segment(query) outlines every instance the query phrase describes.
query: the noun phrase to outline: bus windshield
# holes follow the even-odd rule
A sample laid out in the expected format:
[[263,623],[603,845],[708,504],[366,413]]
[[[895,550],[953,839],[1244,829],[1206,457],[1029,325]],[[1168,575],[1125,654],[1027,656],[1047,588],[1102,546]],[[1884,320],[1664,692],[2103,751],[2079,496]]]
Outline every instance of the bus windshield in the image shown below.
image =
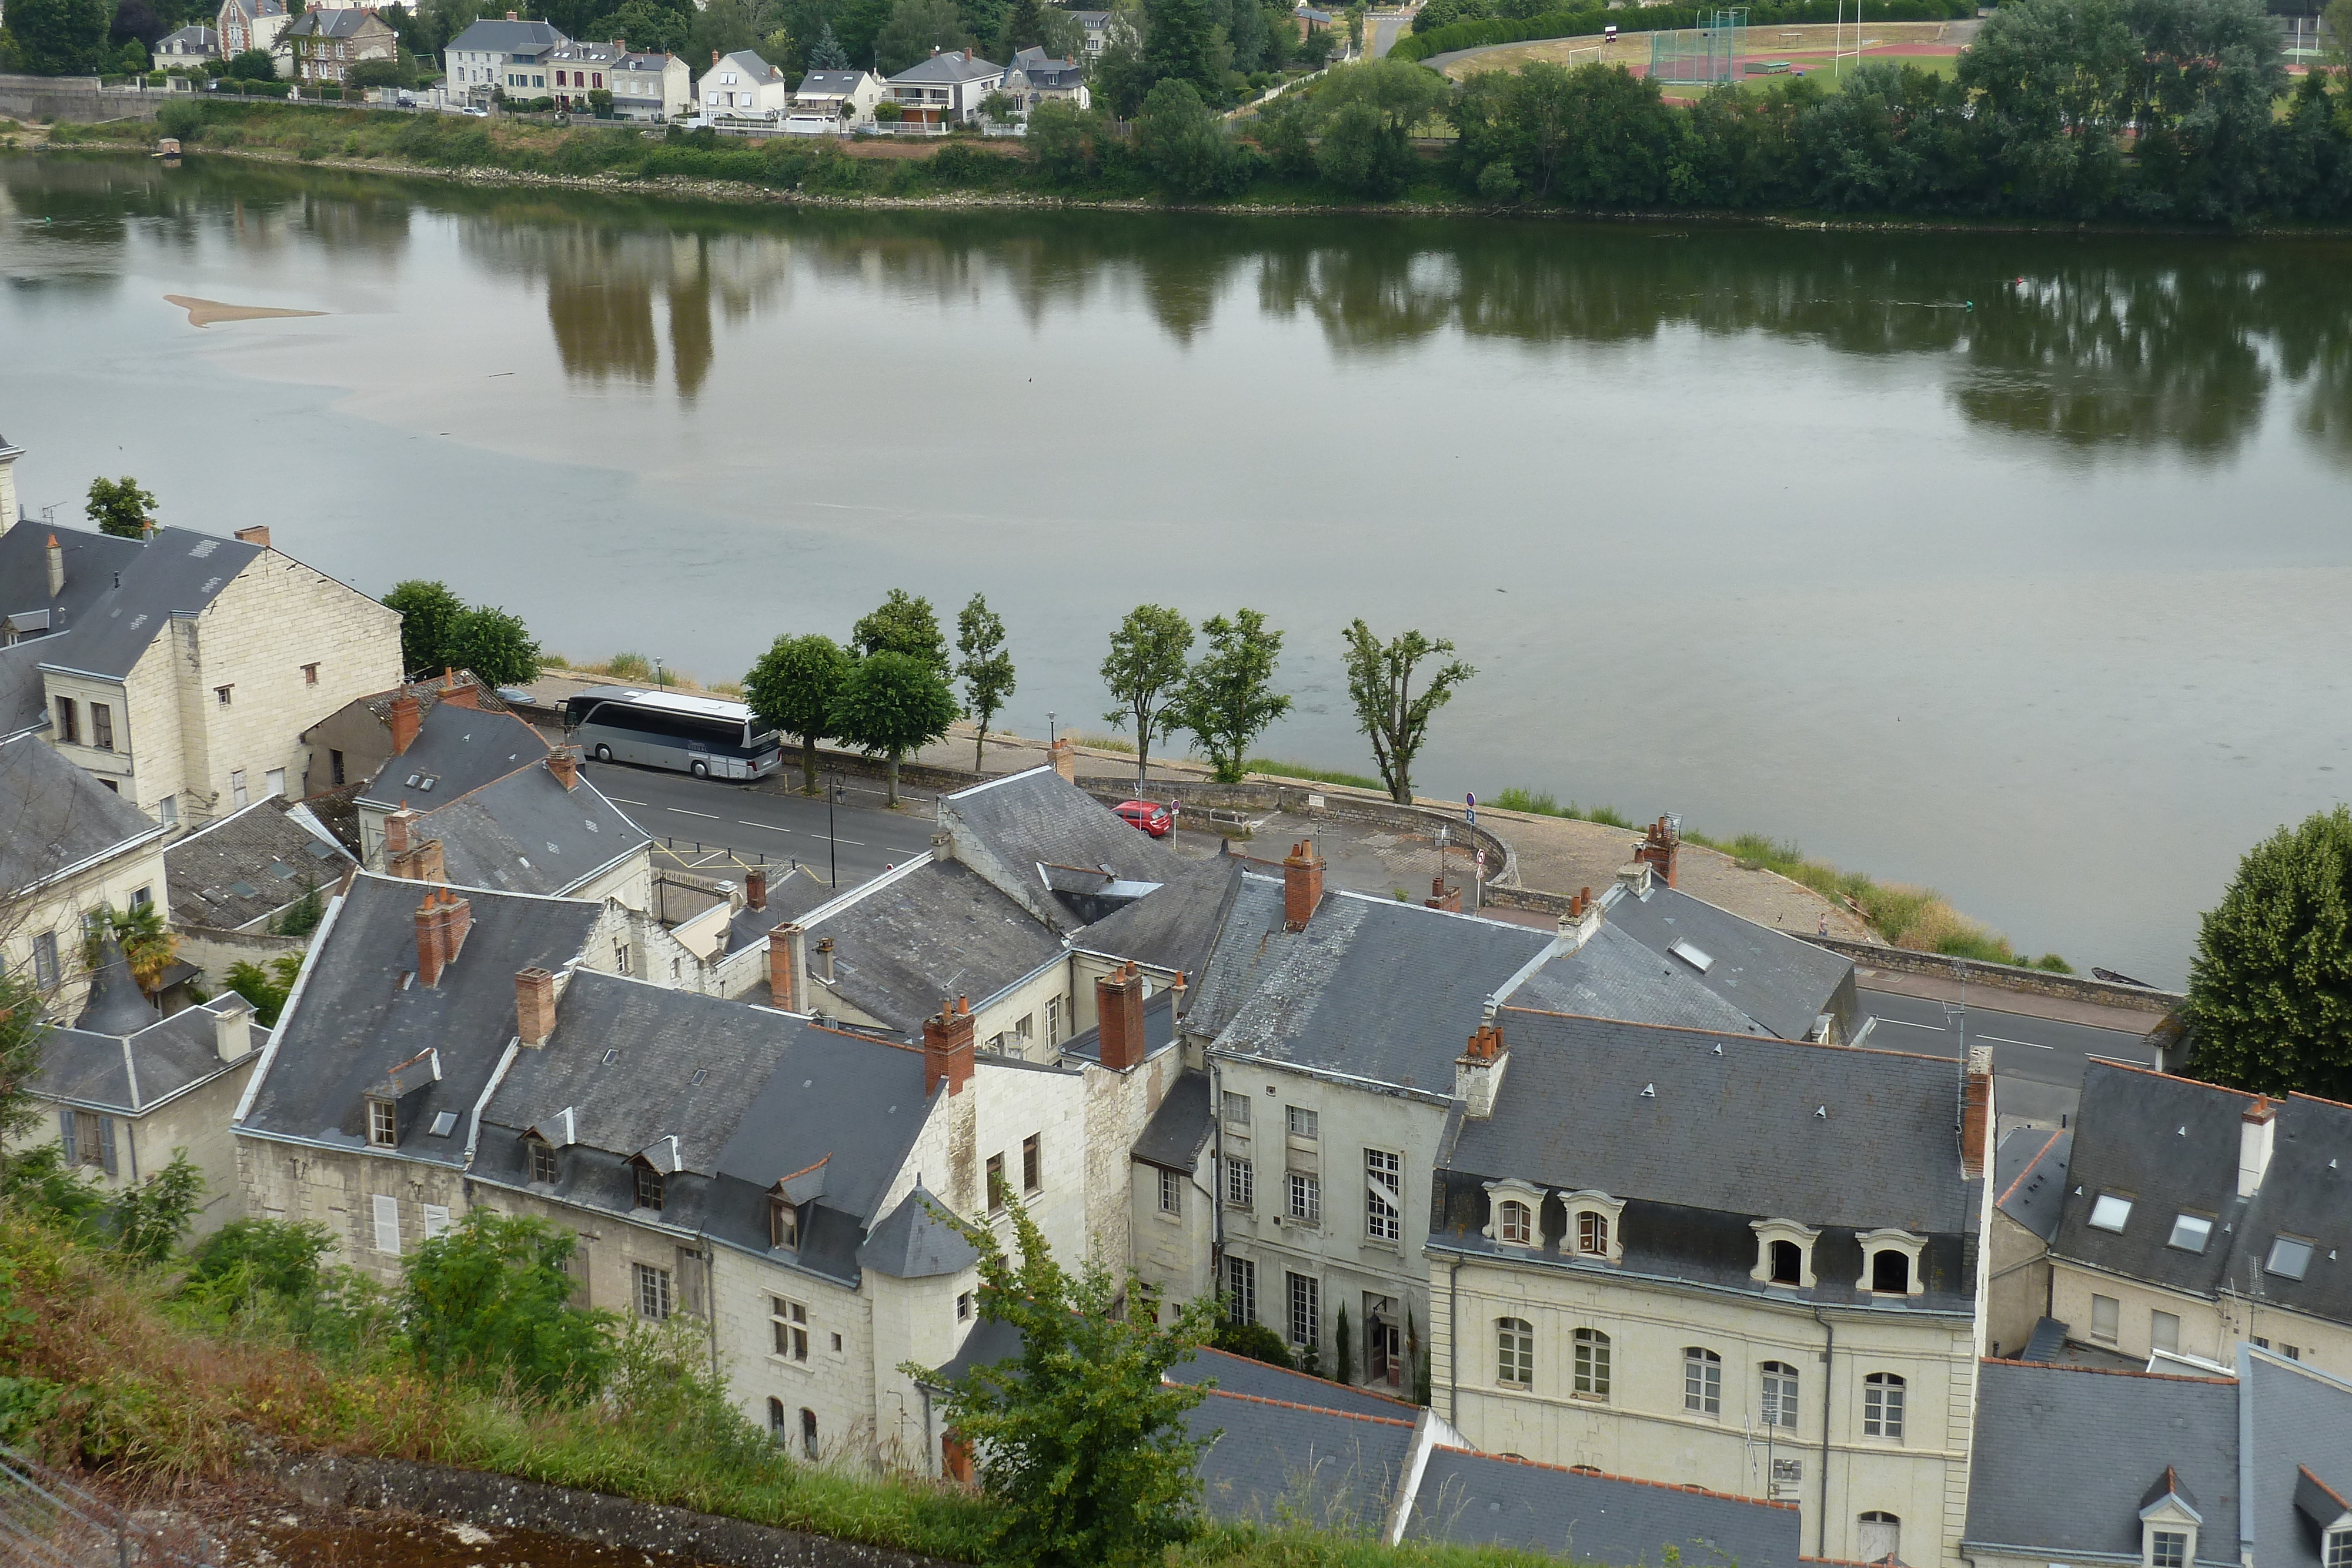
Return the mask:
[[590,758],[686,771],[700,778],[754,779],[772,772],[781,766],[781,738],[774,730],[760,727],[744,704],[662,691],[616,688],[574,695],[565,705],[566,736]]

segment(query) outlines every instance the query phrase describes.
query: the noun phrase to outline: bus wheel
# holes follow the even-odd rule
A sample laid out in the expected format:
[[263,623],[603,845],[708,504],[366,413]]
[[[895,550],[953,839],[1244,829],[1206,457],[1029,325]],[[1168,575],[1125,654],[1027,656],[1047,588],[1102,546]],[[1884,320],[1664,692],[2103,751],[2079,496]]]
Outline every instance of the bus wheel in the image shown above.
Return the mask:
[[594,758],[601,762],[609,762],[612,758],[612,754],[608,746],[600,743],[594,748]]
[[707,764],[698,760],[691,763],[689,768],[690,775],[698,779],[707,779],[709,775],[709,768]]

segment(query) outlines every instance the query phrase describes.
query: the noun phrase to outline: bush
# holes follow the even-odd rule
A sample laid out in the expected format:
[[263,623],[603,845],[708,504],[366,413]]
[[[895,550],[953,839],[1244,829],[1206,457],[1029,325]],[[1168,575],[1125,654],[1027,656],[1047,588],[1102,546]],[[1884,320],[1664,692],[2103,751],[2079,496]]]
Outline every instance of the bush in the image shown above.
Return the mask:
[[602,1392],[614,1366],[613,1314],[570,1305],[574,1285],[566,1269],[577,1245],[575,1237],[535,1218],[475,1209],[457,1227],[423,1243],[409,1262],[405,1304],[406,1334],[421,1364],[437,1375],[489,1388],[510,1383],[537,1398],[575,1403]]
[[163,105],[156,117],[157,129],[162,136],[179,139],[183,143],[193,143],[199,140],[204,129],[204,115],[201,106],[194,102],[175,100]]
[[1264,1324],[1255,1322],[1239,1323],[1227,1321],[1220,1323],[1211,1343],[1215,1349],[1286,1369],[1295,1369],[1294,1360],[1281,1338]]

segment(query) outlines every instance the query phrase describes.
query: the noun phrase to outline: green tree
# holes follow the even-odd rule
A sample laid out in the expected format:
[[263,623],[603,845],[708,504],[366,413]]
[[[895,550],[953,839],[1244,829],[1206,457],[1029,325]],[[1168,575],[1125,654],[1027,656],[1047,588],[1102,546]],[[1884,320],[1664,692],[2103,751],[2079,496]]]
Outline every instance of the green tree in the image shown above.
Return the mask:
[[1008,62],[1024,48],[1044,46],[1045,40],[1044,7],[1040,0],[1013,0],[1007,13],[1000,45],[1003,58]]
[[142,488],[131,476],[125,476],[117,480],[97,478],[90,483],[85,511],[88,517],[98,525],[103,535],[134,539],[145,537],[145,520],[158,503],[153,494]]
[[721,56],[755,48],[761,33],[748,0],[709,0],[690,18],[691,59],[707,62],[714,51]]
[[463,601],[442,582],[411,580],[396,584],[382,601],[402,615],[402,664],[404,678],[415,678],[453,665],[454,632],[467,612]]
[[1212,1343],[1216,1349],[1288,1370],[1295,1369],[1295,1359],[1279,1335],[1263,1324],[1255,1322],[1239,1323],[1227,1317],[1221,1317]]
[[43,1042],[49,1028],[38,992],[33,987],[28,975],[0,967],[0,1143],[14,1143],[36,1124],[42,1112],[28,1093],[29,1085],[40,1072]]
[[275,79],[275,64],[267,49],[252,48],[239,52],[226,63],[222,73],[227,78],[239,80],[268,81]]
[[832,708],[828,727],[847,743],[887,757],[887,807],[898,805],[897,786],[900,761],[906,753],[941,739],[958,713],[954,696],[941,670],[917,656],[883,650],[857,662],[842,684]]
[[630,0],[612,15],[607,28],[626,41],[632,49],[651,52],[674,53],[687,47],[691,34],[691,21],[686,14],[657,0]]
[[1041,172],[1053,181],[1075,183],[1091,178],[1100,171],[1105,128],[1101,113],[1092,109],[1081,110],[1066,99],[1048,99],[1031,111],[1025,141]]
[[1239,782],[1244,776],[1244,761],[1259,735],[1292,707],[1292,697],[1273,690],[1273,678],[1285,633],[1267,628],[1262,612],[1243,608],[1231,622],[1219,615],[1201,623],[1208,649],[1191,666],[1170,712],[1175,726],[1190,732],[1211,761],[1218,782]]
[[744,678],[746,704],[763,725],[801,740],[804,793],[817,792],[817,742],[829,735],[833,705],[852,667],[851,656],[826,636],[812,633],[800,636],[780,635]]
[[[1430,639],[1415,629],[1382,644],[1360,617],[1343,633],[1350,697],[1360,727],[1370,742],[1381,779],[1397,803],[1412,803],[1411,772],[1434,711],[1450,700],[1455,689],[1476,674],[1475,668],[1454,657],[1454,645],[1446,639]],[[1425,674],[1423,690],[1416,695],[1412,688],[1416,671],[1423,661],[1442,657],[1445,662]]]
[[946,680],[951,670],[948,643],[935,612],[927,598],[910,596],[902,590],[892,589],[882,605],[860,619],[852,629],[850,645],[862,658],[884,652],[903,653],[929,664]]
[[2338,1100],[2352,1099],[2352,810],[2341,805],[2276,833],[2247,852],[2218,906],[2204,915],[2182,1015],[2194,1039],[2193,1070],[2199,1077],[2243,1090],[2279,1095],[2297,1092]]
[[501,607],[469,606],[451,628],[445,653],[446,664],[469,670],[492,685],[524,685],[539,677],[542,650],[520,619]]
[[1334,1379],[1341,1385],[1352,1385],[1354,1375],[1354,1358],[1353,1337],[1349,1316],[1346,1304],[1342,1302],[1338,1312],[1334,1367]]
[[246,998],[254,1007],[256,1022],[265,1028],[274,1028],[299,975],[302,955],[289,953],[271,958],[268,970],[246,959],[231,965],[225,976],[226,988]]
[[185,1148],[174,1148],[171,1160],[163,1168],[121,1188],[110,1205],[115,1246],[123,1254],[141,1262],[160,1263],[172,1254],[201,1204],[205,1183],[200,1171],[187,1160]]
[[2116,0],[2019,0],[1997,7],[1955,69],[1960,85],[1976,96],[1977,120],[2011,186],[2011,204],[2022,211],[2085,215],[2106,207],[2124,174],[2120,141],[2132,96],[2139,47]]
[[521,1390],[544,1400],[572,1401],[593,1396],[604,1387],[614,1362],[610,1313],[572,1307],[573,1281],[564,1268],[576,1249],[576,1237],[536,1218],[474,1209],[458,1225],[423,1243],[408,1262],[404,1304],[407,1342],[423,1367],[436,1375],[493,1388],[510,1379]]
[[1114,0],[1104,47],[1096,57],[1088,73],[1092,100],[1117,120],[1135,119],[1154,79],[1144,54],[1144,41],[1148,22],[1140,0]]
[[877,70],[887,78],[910,68],[936,51],[946,52],[974,46],[975,38],[966,30],[961,12],[954,0],[896,0],[875,39]]
[[807,68],[813,70],[845,70],[850,68],[850,59],[835,34],[830,19],[822,22],[819,31],[808,49],[806,58]]
[[16,0],[6,8],[7,25],[22,54],[26,69],[41,76],[96,74],[107,61],[110,10],[104,0]]
[[1168,190],[1181,196],[1202,196],[1236,188],[1244,172],[1222,119],[1207,107],[1190,81],[1171,78],[1156,83],[1146,96],[1135,121],[1133,142],[1138,159]]
[[[1216,1309],[1209,1297],[1192,1301],[1165,1327],[1139,1305],[1150,1296],[1139,1277],[1117,1278],[1097,1259],[1074,1276],[1057,1263],[1024,1205],[1008,1198],[1020,1260],[1013,1261],[992,1229],[941,1212],[979,1253],[981,1318],[1013,1324],[1024,1341],[1017,1358],[975,1368],[946,1396],[945,1423],[987,1458],[981,1481],[992,1509],[989,1561],[1066,1568],[1150,1563],[1196,1530],[1199,1442],[1189,1436],[1184,1416],[1205,1396],[1200,1386],[1169,1384],[1162,1375],[1206,1341]],[[908,1367],[908,1375],[936,1380],[928,1368]]]
[[988,608],[982,596],[977,592],[959,614],[959,674],[965,685],[965,711],[978,721],[975,747],[975,772],[984,768],[984,741],[994,715],[1016,687],[1013,662],[1005,647],[1005,632],[1002,619]]
[[1202,94],[1222,100],[1224,61],[1218,57],[1223,41],[1208,0],[1144,0],[1146,21],[1143,58],[1152,86],[1169,80],[1190,83]]
[[1105,713],[1105,720],[1118,728],[1133,722],[1137,741],[1137,777],[1139,786],[1146,780],[1151,739],[1166,733],[1174,716],[1166,712],[1175,702],[1187,674],[1186,661],[1195,636],[1190,622],[1176,610],[1145,603],[1131,610],[1111,636],[1108,653],[1099,670],[1102,680],[1120,706]]
[[2321,15],[2329,40],[2326,48],[2326,59],[2339,69],[2352,65],[2352,0],[2332,0]]
[[160,905],[152,901],[119,910],[103,904],[85,928],[83,942],[84,967],[93,970],[99,966],[100,935],[110,936],[120,946],[136,984],[152,996],[177,956],[180,938],[164,923]]

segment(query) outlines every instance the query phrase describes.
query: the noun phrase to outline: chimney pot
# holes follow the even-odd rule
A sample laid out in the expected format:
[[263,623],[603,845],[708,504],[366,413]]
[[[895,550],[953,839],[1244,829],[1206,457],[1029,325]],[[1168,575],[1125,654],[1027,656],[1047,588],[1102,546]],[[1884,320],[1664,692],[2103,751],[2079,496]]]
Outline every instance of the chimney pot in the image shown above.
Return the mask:
[[1990,1144],[1993,1080],[1993,1054],[1990,1046],[1969,1046],[1962,1091],[1960,1137],[1963,1176],[1972,1179],[1982,1177],[1988,1166]]
[[1647,830],[1643,840],[1635,851],[1635,861],[1653,867],[1656,874],[1661,875],[1669,888],[1678,887],[1678,866],[1679,834],[1675,821],[1663,814]]
[[407,858],[409,868],[404,874],[415,880],[434,884],[444,884],[447,881],[442,840],[432,838],[415,842]]
[[820,979],[830,988],[835,982],[835,968],[834,965],[835,945],[831,936],[820,938],[817,946]]
[[[388,872],[394,859],[406,856],[409,851],[412,832],[419,819],[418,813],[404,807],[386,816],[383,824],[383,850]],[[405,871],[394,873],[405,876]]]
[[436,985],[446,959],[443,945],[444,929],[438,902],[438,891],[428,889],[414,917],[417,954],[416,977],[420,985],[430,988]]
[[234,1062],[244,1059],[251,1051],[251,1030],[253,1013],[251,1004],[232,991],[215,1003],[215,1045],[217,1058],[224,1062]]
[[2265,1177],[2274,1147],[2277,1105],[2265,1096],[2259,1096],[2242,1115],[2242,1137],[2237,1186],[2239,1197],[2254,1197]]
[[402,755],[412,745],[420,730],[422,707],[419,698],[413,692],[404,691],[391,703],[389,716],[391,737],[394,756]]
[[65,581],[65,572],[62,549],[55,534],[51,532],[47,538],[47,569],[49,596],[53,600],[60,596]]
[[1424,901],[1427,907],[1455,913],[1462,912],[1462,893],[1458,886],[1449,889],[1442,874],[1432,876],[1432,895]]
[[[571,749],[560,747],[549,755],[547,765],[550,772],[568,793],[575,789],[579,779],[579,758]],[[765,907],[763,902],[753,907]]]
[[1054,770],[1066,782],[1075,783],[1076,762],[1074,745],[1066,738],[1057,738],[1051,747],[1051,758]]
[[1502,1030],[1490,1013],[1470,1039],[1464,1053],[1456,1059],[1455,1096],[1465,1102],[1465,1115],[1475,1119],[1490,1118],[1498,1088],[1507,1062],[1507,1051]]
[[271,546],[270,528],[265,525],[253,525],[235,530],[235,538],[239,541],[253,544],[266,549]]
[[1144,981],[1131,961],[1096,980],[1099,1056],[1103,1067],[1124,1073],[1141,1064],[1147,1053],[1143,1013]]
[[925,1096],[934,1094],[943,1082],[952,1096],[970,1082],[974,1070],[974,1022],[961,998],[954,1003],[943,1002],[940,1015],[924,1020]]
[[1298,841],[1283,862],[1285,877],[1285,928],[1292,933],[1303,930],[1319,905],[1323,892],[1324,863],[1317,853],[1311,840]]
[[521,969],[516,973],[517,1031],[520,1043],[532,1048],[541,1047],[551,1036],[555,1023],[554,976],[544,967],[534,966]]

